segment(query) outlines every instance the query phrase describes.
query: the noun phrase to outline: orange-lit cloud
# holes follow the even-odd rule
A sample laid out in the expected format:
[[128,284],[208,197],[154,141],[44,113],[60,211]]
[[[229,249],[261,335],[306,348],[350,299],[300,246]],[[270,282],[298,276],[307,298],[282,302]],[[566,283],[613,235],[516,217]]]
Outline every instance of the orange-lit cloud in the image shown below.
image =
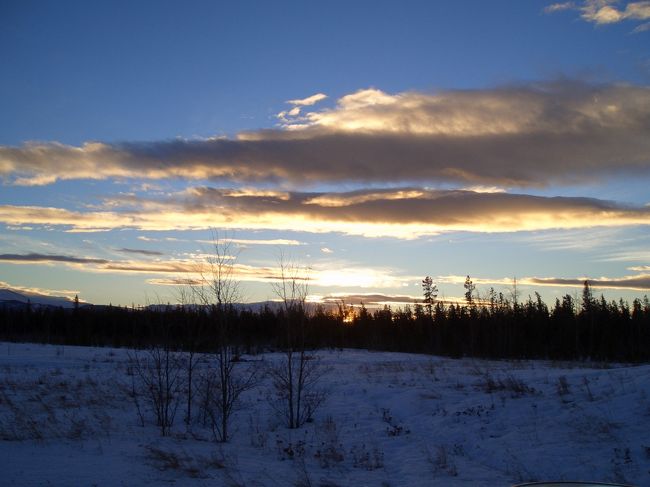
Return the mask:
[[146,199],[129,196],[112,199],[106,203],[111,211],[74,211],[55,208],[0,205],[0,222],[10,225],[33,225],[62,226],[69,231],[96,231],[120,228],[133,228],[142,230],[243,229],[297,230],[316,233],[335,232],[372,237],[388,236],[407,239],[450,231],[509,232],[554,229],[575,229],[597,227],[615,227],[650,224],[650,207],[632,207],[592,198],[562,197],[546,197],[504,193],[487,193],[457,190],[438,190],[418,189],[353,191],[348,193],[311,193],[291,192],[281,197],[252,195],[232,197],[228,190],[200,187],[167,199]]
[[342,97],[334,108],[298,113],[293,119],[287,111],[284,128],[238,134],[237,138],[179,139],[149,142],[113,143],[89,142],[78,147],[52,142],[31,142],[19,147],[0,146],[0,176],[15,184],[36,185],[68,179],[146,178],[225,179],[253,184],[261,181],[288,184],[350,181],[380,183],[442,181],[485,186],[541,186],[552,183],[572,183],[624,173],[650,174],[650,88],[626,85],[595,85],[567,81],[510,86],[494,89],[425,93],[409,92],[389,94],[376,89],[363,90]]
[[[127,260],[112,260],[88,257],[77,257],[65,255],[28,253],[24,254],[0,254],[0,263],[39,265],[62,265],[86,272],[121,274],[136,274],[148,276],[156,276],[147,281],[153,284],[162,285],[178,285],[201,282],[203,278],[210,278],[209,254],[198,255],[193,258],[177,259]],[[310,286],[319,287],[378,288],[390,288],[401,287],[411,282],[417,281],[418,277],[401,275],[390,269],[375,268],[371,269],[352,264],[338,263],[335,271],[328,267],[298,268],[296,277],[308,281]],[[256,266],[234,262],[234,257],[227,265],[235,279],[248,282],[275,282],[282,279],[281,269],[277,266]]]

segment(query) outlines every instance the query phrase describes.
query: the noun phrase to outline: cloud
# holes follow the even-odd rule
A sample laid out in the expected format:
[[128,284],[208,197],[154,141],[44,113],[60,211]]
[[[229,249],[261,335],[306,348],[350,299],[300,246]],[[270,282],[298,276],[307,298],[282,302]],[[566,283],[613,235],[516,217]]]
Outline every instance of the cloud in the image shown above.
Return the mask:
[[120,252],[131,254],[138,254],[148,256],[160,256],[165,255],[161,252],[157,251],[138,249],[122,248],[117,250]]
[[348,305],[359,305],[363,304],[369,307],[374,307],[386,304],[392,305],[397,304],[414,304],[422,302],[422,298],[404,295],[393,295],[374,293],[360,293],[356,294],[340,293],[335,293],[325,296],[319,297],[318,301],[329,304],[338,304],[342,302]]
[[570,184],[625,174],[650,175],[650,88],[625,85],[594,85],[578,82],[560,81],[478,90],[388,94],[375,89],[363,90],[342,97],[334,108],[317,110],[301,115],[300,122],[280,129],[241,133],[234,139],[222,138],[113,143],[89,142],[77,147],[53,142],[30,142],[18,147],[0,146],[0,177],[15,184],[34,185],[69,179],[148,178],[220,179],[250,184],[263,182],[287,185],[350,182],[379,184],[445,182],[498,187],[521,186],[543,186],[553,183]]
[[544,8],[543,11],[546,13],[551,13],[568,10],[577,8],[575,2],[569,1],[570,2],[556,3],[552,4]]
[[623,233],[624,229],[613,227],[608,228],[599,228],[559,231],[553,231],[530,234],[523,237],[523,241],[528,244],[533,245],[545,251],[584,251],[610,247],[614,241],[619,249],[618,255],[620,255],[620,250],[623,243],[628,243],[626,238]]
[[311,96],[307,97],[303,99],[298,99],[288,100],[287,103],[296,106],[310,106],[315,104],[327,98],[327,95],[322,93],[318,93]]
[[415,238],[447,231],[508,232],[554,229],[573,229],[597,227],[616,227],[650,224],[650,207],[636,207],[590,198],[566,197],[545,197],[520,194],[475,192],[463,190],[438,190],[410,188],[365,190],[342,193],[290,192],[280,197],[254,195],[233,197],[228,190],[206,187],[196,187],[166,199],[148,199],[132,196],[122,196],[106,202],[113,211],[71,211],[65,209],[0,205],[0,222],[11,225],[32,224],[58,226],[77,231],[91,231],[130,228],[149,231],[206,229],[295,230],[317,233],[334,232],[371,237]]
[[632,33],[639,33],[644,32],[650,30],[650,22],[649,22],[638,25],[635,29],[633,29]]
[[526,282],[534,285],[557,286],[580,287],[584,286],[585,279],[589,281],[590,287],[599,288],[624,289],[635,290],[650,290],[650,274],[641,274],[639,275],[622,277],[620,278],[608,278],[604,277],[595,279],[587,278],[528,278]]
[[[211,273],[209,261],[210,254],[199,255],[189,259],[147,260],[113,260],[90,258],[76,258],[63,255],[51,255],[29,253],[25,254],[0,254],[0,263],[48,265],[62,265],[86,272],[156,276],[147,282],[162,285],[175,285],[201,282],[202,277],[210,278]],[[348,263],[338,262],[333,270],[329,265],[299,270],[298,277],[309,280],[310,286],[316,287],[381,288],[401,287],[406,283],[416,281],[417,277],[400,275],[391,269],[375,268],[371,269]],[[231,266],[234,278],[245,282],[278,282],[281,278],[281,269],[277,266],[259,266],[233,262]]]
[[63,296],[70,299],[79,294],[79,290],[56,290],[33,287],[27,287],[8,283],[4,281],[0,281],[0,289],[6,289],[22,293],[23,294],[34,296],[55,297]]
[[0,262],[21,263],[29,264],[38,263],[59,263],[82,264],[108,264],[109,260],[103,259],[75,257],[63,255],[57,255],[33,253],[27,254],[0,254]]
[[[525,277],[517,278],[517,285],[524,286],[584,287],[585,279],[589,281],[590,286],[597,288],[624,289],[635,290],[646,290],[650,289],[650,274],[639,274],[639,275],[620,277],[622,278],[611,278],[607,277],[595,278],[582,277],[576,278],[562,278],[550,277],[546,278],[534,277]],[[513,278],[485,278],[471,277],[473,283],[477,285],[494,285],[506,287],[512,287],[513,283]],[[438,283],[461,284],[465,282],[466,276],[458,275],[451,275],[447,276],[438,276],[433,280]]]
[[[226,242],[241,246],[261,245],[266,246],[297,246],[304,245],[304,243],[297,240],[291,239],[248,239],[228,238],[224,240],[227,241]],[[208,244],[212,245],[215,241],[207,240],[196,240],[197,243]]]
[[[623,8],[617,7],[621,3],[617,0],[585,0],[580,3],[573,2],[555,3],[544,8],[544,13],[553,13],[566,10],[575,10],[580,12],[580,17],[584,20],[599,25],[613,24],[625,21],[641,21],[650,19],[650,1],[625,2]],[[633,32],[640,32],[648,29],[641,25],[634,29]]]

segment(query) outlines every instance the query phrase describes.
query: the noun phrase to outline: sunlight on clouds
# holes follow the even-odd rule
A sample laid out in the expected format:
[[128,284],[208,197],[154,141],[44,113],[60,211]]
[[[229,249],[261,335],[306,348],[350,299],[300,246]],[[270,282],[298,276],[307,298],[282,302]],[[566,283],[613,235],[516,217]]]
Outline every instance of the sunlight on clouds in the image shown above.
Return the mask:
[[[276,199],[283,200],[287,201],[290,197],[288,192],[279,191],[271,190],[264,190],[253,188],[240,188],[238,189],[228,190],[224,192],[225,195],[231,197],[270,197]],[[192,188],[187,191],[192,193]]]
[[334,108],[308,111],[303,109],[293,117],[285,112],[288,121],[283,128],[239,133],[233,138],[174,139],[149,142],[87,143],[77,147],[54,142],[27,143],[19,147],[0,146],[0,176],[11,184],[40,185],[71,179],[221,179],[249,184],[267,183],[286,187],[290,184],[340,182],[390,183],[407,182],[447,182],[487,186],[542,186],[551,182],[568,184],[631,171],[648,173],[650,91],[647,87],[618,84],[594,85],[576,81],[555,81],[480,90],[389,93],[376,89],[363,90],[341,97]]
[[188,190],[183,198],[147,199],[130,196],[121,196],[107,202],[112,211],[92,211],[82,212],[48,207],[0,206],[0,221],[8,225],[34,225],[63,226],[65,231],[90,232],[121,228],[130,228],[147,231],[220,229],[229,230],[297,230],[315,233],[333,232],[370,237],[391,237],[407,239],[453,231],[467,231],[491,233],[559,229],[575,229],[599,227],[617,227],[650,224],[650,208],[625,206],[607,201],[583,198],[551,198],[507,193],[417,189],[352,191],[347,193],[263,193],[231,194],[231,190],[201,187]]
[[393,288],[403,286],[416,279],[412,276],[397,276],[388,271],[366,268],[356,268],[345,267],[335,270],[314,270],[310,274],[310,285],[316,286],[327,287]]
[[327,98],[327,95],[322,93],[318,93],[311,96],[302,99],[298,99],[288,100],[287,103],[292,105],[301,106],[308,106],[313,105]]
[[[650,19],[650,2],[646,1],[630,2],[624,3],[624,8],[618,8],[622,2],[615,0],[584,0],[581,2],[568,2],[551,4],[543,9],[544,12],[549,14],[567,10],[575,10],[580,12],[580,17],[584,20],[599,25],[604,25],[618,23],[624,21],[637,21]],[[646,29],[640,29],[639,26],[632,32],[639,32]]]
[[494,186],[473,185],[475,186],[470,186],[462,188],[462,190],[479,193],[505,193],[506,189],[500,187]]
[[373,192],[345,193],[328,193],[311,198],[305,201],[304,204],[315,205],[326,207],[340,207],[353,205],[372,201],[409,199],[418,198],[425,195],[422,190],[412,189],[406,189],[404,190]]
[[[163,275],[152,279],[148,282],[170,285],[176,285],[187,280],[200,282],[205,275],[210,276],[210,268],[209,259],[214,255],[208,253],[194,255],[189,258],[179,259],[121,260],[112,260],[93,258],[83,258],[61,255],[23,254],[0,254],[0,263],[21,265],[63,266],[85,272],[96,273],[147,275]],[[412,282],[417,281],[418,277],[401,275],[389,269],[372,269],[344,262],[339,262],[335,264],[336,270],[331,270],[330,266],[300,269],[297,278],[308,280],[310,285],[315,287],[388,288],[403,287]],[[281,278],[281,269],[277,266],[256,266],[238,263],[233,256],[228,264],[232,269],[234,278],[242,281],[255,282],[278,282]]]
[[60,296],[64,296],[70,299],[79,294],[80,292],[77,290],[55,289],[47,289],[35,287],[27,287],[8,283],[4,281],[0,281],[0,289],[10,289],[14,291],[23,292],[26,294],[57,297]]

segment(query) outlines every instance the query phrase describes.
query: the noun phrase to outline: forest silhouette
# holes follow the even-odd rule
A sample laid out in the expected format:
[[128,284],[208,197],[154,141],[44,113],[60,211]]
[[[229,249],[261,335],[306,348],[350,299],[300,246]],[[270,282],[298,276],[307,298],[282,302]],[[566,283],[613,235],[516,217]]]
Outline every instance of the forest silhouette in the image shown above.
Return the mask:
[[[566,294],[549,307],[537,293],[520,302],[517,295],[508,297],[491,289],[481,300],[475,297],[470,277],[464,303],[448,303],[435,299],[435,287],[428,277],[423,282],[424,297],[420,303],[394,309],[388,305],[375,309],[341,303],[336,306],[301,305],[299,311],[304,319],[305,343],[308,348],[348,348],[421,353],[461,357],[642,362],[650,359],[650,302],[647,296],[629,303],[623,300],[607,301],[603,296],[595,297],[588,282],[585,282],[581,298]],[[226,312],[233,329],[226,339],[241,353],[251,354],[286,349],[288,319],[286,309],[270,301],[256,310],[233,302],[227,306],[193,305],[158,305],[139,308],[114,306],[79,306],[78,301],[72,309],[26,305],[18,307],[0,306],[0,337],[6,341],[24,341],[76,345],[144,348],[162,344],[180,350],[213,351],[222,339],[216,325]]]

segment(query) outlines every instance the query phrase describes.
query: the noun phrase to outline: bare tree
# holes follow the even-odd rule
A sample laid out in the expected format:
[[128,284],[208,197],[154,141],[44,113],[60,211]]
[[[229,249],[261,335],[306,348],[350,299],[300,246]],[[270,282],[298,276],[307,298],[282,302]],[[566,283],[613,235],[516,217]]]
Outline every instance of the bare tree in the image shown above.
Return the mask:
[[278,281],[273,284],[273,291],[280,300],[284,314],[286,330],[283,359],[280,363],[270,368],[270,372],[279,402],[278,410],[284,415],[289,428],[298,428],[311,419],[316,410],[326,398],[325,391],[317,386],[326,371],[317,357],[307,352],[307,317],[306,300],[309,288],[308,270],[287,261],[281,253],[279,261],[280,275]]
[[207,368],[203,376],[202,385],[202,403],[204,418],[208,419],[216,440],[222,442],[229,441],[229,422],[236,408],[241,394],[255,385],[257,381],[257,369],[249,367],[246,371],[238,371],[236,366],[240,363],[235,326],[235,304],[241,300],[240,284],[235,275],[235,264],[237,256],[231,238],[220,238],[217,232],[213,232],[211,252],[198,270],[199,280],[192,285],[193,294],[200,304],[208,308],[216,326],[218,340],[214,354],[214,365]]
[[199,323],[189,321],[188,317],[191,310],[193,293],[191,292],[194,281],[190,278],[185,280],[183,285],[177,289],[177,299],[181,307],[181,311],[183,314],[183,324],[185,327],[185,341],[183,344],[183,362],[186,373],[186,400],[187,398],[186,408],[185,423],[188,429],[192,427],[192,406],[194,402],[194,384],[196,381],[195,372],[199,364],[201,357],[197,352],[198,344],[200,337]]
[[129,354],[130,372],[134,375],[133,396],[142,423],[143,417],[138,397],[142,395],[151,408],[156,419],[156,424],[160,428],[162,436],[167,436],[173,424],[182,393],[183,388],[182,379],[182,366],[179,354],[171,349],[167,344],[162,346],[154,346],[144,352],[134,352]]
[[[173,425],[177,410],[184,391],[184,383],[182,357],[171,337],[170,323],[164,319],[155,327],[157,332],[153,339],[152,344],[147,350],[141,351],[136,350],[128,353],[129,363],[127,372],[131,375],[132,379],[131,393],[142,425],[144,425],[144,405],[149,406],[161,431],[162,436],[167,436]],[[163,306],[162,301],[158,298],[157,307]],[[139,401],[143,397],[143,404]]]

